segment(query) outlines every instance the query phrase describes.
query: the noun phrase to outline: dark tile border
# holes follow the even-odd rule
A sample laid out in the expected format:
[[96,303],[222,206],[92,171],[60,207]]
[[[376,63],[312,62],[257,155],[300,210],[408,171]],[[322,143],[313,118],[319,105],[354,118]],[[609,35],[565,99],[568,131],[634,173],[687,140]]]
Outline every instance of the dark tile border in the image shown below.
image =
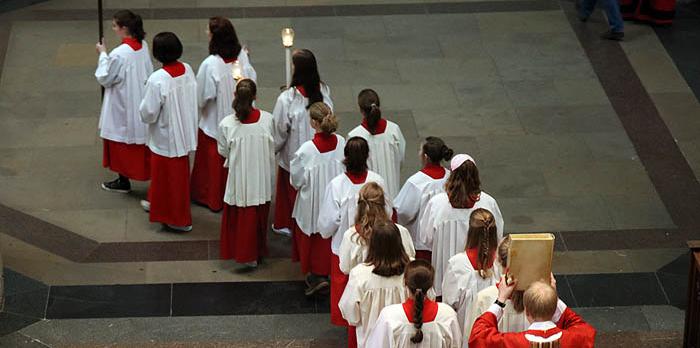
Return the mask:
[[[247,315],[328,313],[330,304],[326,297],[307,297],[302,293],[306,285],[300,281],[270,281],[263,282],[180,283],[168,284],[52,286],[41,296],[32,291],[27,293],[45,301],[48,292],[48,302],[44,311],[38,314],[8,313],[17,316],[17,325],[34,322],[28,319],[55,319],[180,316]],[[666,274],[657,272],[571,275],[556,275],[559,295],[570,307],[602,307],[656,305],[673,305],[681,308],[685,306],[685,285],[674,282],[675,278],[659,281]],[[679,262],[673,261],[669,267],[687,260],[680,257]]]

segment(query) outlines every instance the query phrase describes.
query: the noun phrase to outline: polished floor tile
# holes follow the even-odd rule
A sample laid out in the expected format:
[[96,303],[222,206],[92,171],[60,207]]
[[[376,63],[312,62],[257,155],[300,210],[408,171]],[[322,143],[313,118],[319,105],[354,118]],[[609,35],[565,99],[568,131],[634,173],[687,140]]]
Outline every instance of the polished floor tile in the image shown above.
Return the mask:
[[47,308],[46,317],[50,319],[67,318],[84,318],[135,317],[170,316],[171,294],[171,284],[161,284],[159,285],[123,285],[101,286],[74,286],[52,287]]

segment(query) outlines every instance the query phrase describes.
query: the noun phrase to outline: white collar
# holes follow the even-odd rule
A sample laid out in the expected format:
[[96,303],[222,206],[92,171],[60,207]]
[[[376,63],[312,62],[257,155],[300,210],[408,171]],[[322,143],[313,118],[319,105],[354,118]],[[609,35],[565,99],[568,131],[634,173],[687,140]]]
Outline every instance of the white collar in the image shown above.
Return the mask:
[[533,322],[528,328],[528,330],[546,331],[556,327],[555,323],[551,321],[547,321],[543,322]]

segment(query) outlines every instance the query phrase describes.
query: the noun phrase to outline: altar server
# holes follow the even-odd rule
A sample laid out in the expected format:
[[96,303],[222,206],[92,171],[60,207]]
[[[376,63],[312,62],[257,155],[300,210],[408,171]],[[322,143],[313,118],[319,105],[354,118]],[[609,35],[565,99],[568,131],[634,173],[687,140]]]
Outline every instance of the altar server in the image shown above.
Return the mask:
[[102,40],[95,46],[99,54],[98,66],[95,73],[96,80],[105,88],[99,123],[100,136],[103,140],[103,166],[118,174],[118,178],[112,181],[102,183],[101,187],[108,191],[126,193],[131,190],[130,179],[142,181],[150,180],[150,153],[147,146],[147,126],[140,120],[139,105],[145,93],[145,82],[153,71],[148,45],[144,39],[145,34],[141,17],[128,10],[120,10],[113,15],[112,29],[121,40],[121,44],[108,54]]
[[[501,317],[498,323],[499,332],[518,332],[526,330],[530,325],[524,312],[523,297],[524,290],[515,290],[509,299],[504,302],[506,304]],[[471,331],[474,321],[490,307],[498,297],[498,283],[497,283],[478,292],[473,306],[472,307],[470,318],[467,320],[468,326],[465,326],[464,331],[468,335]],[[503,239],[499,245],[497,253],[501,272],[504,275],[508,260],[508,253],[511,243],[510,234]]]
[[[364,262],[368,253],[368,246],[371,239],[372,230],[372,226],[381,221],[390,221],[390,217],[387,211],[388,207],[386,203],[384,191],[376,182],[368,182],[360,189],[357,204],[357,210],[354,221],[354,225],[344,232],[340,246],[339,263],[340,270],[347,275],[357,265]],[[412,260],[415,256],[415,249],[410,234],[406,228],[397,224],[405,251]]]
[[390,199],[394,199],[399,192],[400,184],[400,174],[401,164],[404,159],[406,142],[402,133],[398,125],[381,117],[380,101],[377,93],[371,89],[363,89],[358,96],[358,103],[360,111],[363,117],[361,124],[350,132],[348,137],[353,137],[358,136],[367,140],[370,148],[369,168],[376,172],[386,180],[388,190],[387,194]]
[[425,209],[424,215],[420,221],[418,240],[432,250],[432,264],[436,272],[435,290],[439,297],[442,293],[442,283],[445,270],[451,257],[458,253],[463,251],[466,244],[470,215],[475,209],[482,208],[486,209],[493,214],[499,240],[502,238],[504,222],[499,208],[494,198],[482,191],[477,167],[473,158],[465,154],[458,154],[451,161],[451,172],[445,187],[445,193],[438,194],[429,201]]
[[450,172],[440,165],[442,160],[448,161],[452,158],[453,150],[446,146],[442,139],[435,137],[427,137],[422,144],[419,154],[423,169],[408,178],[398,195],[394,200],[394,205],[397,212],[398,222],[403,225],[410,231],[416,250],[416,258],[431,261],[431,249],[417,239],[419,224],[429,200],[436,195],[444,192],[444,186]]
[[562,302],[558,298],[556,288],[549,284],[539,281],[530,285],[524,294],[523,299],[526,314],[530,324],[527,330],[516,333],[500,333],[498,326],[498,322],[502,315],[505,302],[515,289],[515,283],[500,282],[497,302],[491,305],[487,311],[478,318],[474,324],[469,340],[469,347],[521,347],[525,348],[534,347],[564,347],[583,348],[594,347],[596,330]]
[[315,57],[312,52],[306,49],[301,49],[294,52],[292,57],[293,71],[291,86],[279,95],[273,111],[275,147],[279,167],[277,175],[273,228],[276,233],[291,236],[294,222],[292,215],[296,191],[291,185],[289,176],[290,162],[301,145],[307,141],[312,140],[314,133],[308,120],[308,110],[315,102],[323,102],[333,110],[333,104],[330,98],[330,88],[321,81]]
[[326,188],[332,179],[343,173],[343,153],[345,145],[345,140],[342,136],[335,134],[338,124],[337,120],[330,107],[322,102],[316,102],[309,109],[309,119],[311,127],[315,132],[313,139],[304,143],[296,152],[290,163],[290,175],[291,183],[297,194],[292,215],[295,221],[292,242],[293,248],[292,259],[300,262],[302,272],[306,277],[307,288],[305,294],[309,296],[329,286],[329,280],[331,260],[331,238],[324,238],[319,234],[318,219],[321,204]]
[[[332,238],[331,247],[332,252],[331,275],[331,291],[330,295],[331,309],[331,322],[336,325],[347,326],[347,322],[342,317],[337,305],[347,282],[347,275],[340,270],[339,263],[340,246],[344,233],[354,221],[356,214],[358,194],[364,183],[375,182],[383,187],[385,181],[377,174],[367,169],[367,161],[369,154],[369,148],[366,140],[357,137],[348,139],[344,149],[344,157],[345,173],[339,175],[332,179],[326,189],[319,213],[318,228],[323,238]],[[387,210],[391,209],[391,203],[387,201]]]
[[457,311],[460,326],[463,330],[463,345],[467,344],[468,338],[472,323],[470,322],[473,303],[479,291],[495,284],[500,278],[500,273],[494,265],[498,241],[494,217],[489,211],[480,208],[473,211],[470,217],[466,248],[462,251],[450,258],[444,277],[442,289],[442,302],[447,304]]
[[349,324],[356,327],[357,347],[366,347],[367,332],[373,327],[380,312],[386,306],[403,302],[407,297],[403,276],[404,270],[410,260],[404,249],[398,227],[390,221],[381,221],[374,225],[369,246],[368,256],[365,261],[351,270],[348,283],[338,305],[343,316]]
[[197,142],[197,122],[196,79],[192,69],[188,64],[179,62],[183,48],[181,42],[173,32],[162,32],[153,38],[153,55],[164,66],[149,77],[144,98],[140,106],[141,120],[148,125],[148,145],[151,152],[151,183],[148,193],[148,201],[141,201],[142,208],[150,212],[150,221],[163,223],[172,230],[183,232],[192,231],[192,222],[190,206],[189,153],[196,150]]
[[400,304],[395,304],[387,306],[382,309],[374,327],[370,332],[367,342],[367,347],[389,347],[394,348],[415,347],[438,348],[460,348],[462,341],[462,334],[455,311],[448,305],[436,302],[427,297],[428,291],[433,286],[434,276],[434,270],[428,261],[422,260],[415,260],[407,265],[404,277],[405,286],[409,294],[407,300]]
[[238,263],[250,268],[257,267],[263,256],[267,256],[267,239],[269,207],[272,196],[272,176],[274,165],[274,141],[272,135],[273,120],[270,113],[254,108],[253,103],[256,99],[257,89],[255,82],[249,79],[243,79],[236,85],[234,105],[234,114],[225,117],[219,125],[218,138],[218,153],[226,159],[224,165],[229,169],[224,199],[220,240],[220,254],[222,259],[233,259]]
[[239,78],[248,78],[255,81],[256,73],[249,61],[247,53],[240,43],[233,25],[228,19],[221,17],[211,17],[209,21],[207,33],[209,37],[209,55],[199,67],[197,75],[197,94],[199,110],[199,117],[198,144],[191,177],[191,188],[192,200],[207,207],[213,211],[220,211],[223,207],[223,199],[227,176],[227,170],[223,165],[225,159],[217,151],[217,134],[219,124],[223,118],[233,113],[232,105],[236,83],[233,74],[233,66],[237,61],[241,68]]

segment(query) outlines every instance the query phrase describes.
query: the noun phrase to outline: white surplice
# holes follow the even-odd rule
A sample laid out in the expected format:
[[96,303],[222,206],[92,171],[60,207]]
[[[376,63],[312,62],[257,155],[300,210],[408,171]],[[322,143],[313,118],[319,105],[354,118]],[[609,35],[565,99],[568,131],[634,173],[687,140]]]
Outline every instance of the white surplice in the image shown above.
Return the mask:
[[443,303],[438,303],[438,309],[435,320],[422,324],[423,341],[419,344],[415,344],[411,342],[411,338],[415,335],[416,330],[413,323],[409,322],[402,304],[395,304],[385,307],[381,312],[374,326],[369,332],[366,347],[399,348],[419,347],[430,348],[460,348],[462,344],[462,332],[457,320],[456,314],[451,307]]
[[229,115],[222,120],[219,127],[219,136],[217,140],[219,154],[226,158],[224,166],[229,168],[224,200],[229,205],[239,207],[247,207],[261,205],[271,201],[273,188],[272,180],[275,167],[274,160],[274,141],[272,135],[273,119],[270,113],[262,111],[259,120],[255,123],[243,124],[233,115]]
[[406,142],[403,135],[398,125],[388,120],[384,133],[373,135],[365,128],[361,125],[349,132],[348,138],[357,136],[366,139],[370,149],[369,153],[368,168],[376,172],[385,179],[387,186],[387,196],[393,199],[399,192],[401,163],[404,161]]
[[[527,330],[530,325],[524,311],[520,312],[516,312],[510,300],[505,301],[506,306],[503,310],[503,314],[498,322],[498,328],[500,333],[513,332],[519,332]],[[467,323],[471,325],[465,326],[465,332],[470,333],[471,331],[472,325],[476,319],[489,309],[490,306],[494,303],[498,296],[498,290],[495,284],[479,291],[471,308],[467,322]]]
[[[200,64],[197,74],[197,89],[198,103],[200,110],[199,128],[209,137],[216,139],[219,124],[224,117],[234,113],[232,105],[234,98],[234,94],[236,83],[232,73],[233,62],[227,63],[218,55],[210,55]],[[246,51],[242,48],[237,59],[242,68],[242,77],[249,78],[255,81],[256,76],[256,72],[250,64]]]
[[290,183],[297,190],[297,194],[292,215],[300,229],[307,235],[318,232],[317,224],[322,200],[327,187],[332,179],[343,173],[344,169],[343,165],[345,140],[342,136],[335,134],[337,144],[335,149],[322,154],[312,141],[307,141],[298,149],[290,163]]
[[[368,245],[362,242],[353,224],[353,226],[344,232],[340,247],[339,260],[339,267],[342,272],[347,274],[358,264],[365,262],[369,249]],[[397,225],[401,236],[403,247],[409,258],[414,259],[415,257],[415,249],[410,234],[406,228],[400,225]]]
[[[320,209],[317,227],[323,238],[327,238],[332,237],[331,249],[334,255],[339,255],[340,246],[344,232],[354,225],[358,199],[360,190],[365,183],[371,182],[375,182],[386,191],[385,183],[383,179],[376,173],[370,170],[364,182],[359,184],[354,184],[345,173],[338,175],[327,185],[323,200]],[[391,215],[393,207],[391,199],[386,197],[386,208],[387,214]]]
[[442,302],[448,304],[457,312],[458,320],[463,331],[463,344],[466,348],[473,321],[477,318],[471,318],[473,304],[479,291],[484,289],[497,283],[500,278],[498,267],[492,265],[490,277],[482,278],[474,268],[469,259],[466,252],[463,251],[450,258],[444,277],[442,288]]
[[364,347],[368,331],[372,328],[382,309],[389,305],[402,303],[407,297],[403,274],[390,277],[385,277],[372,273],[374,266],[362,263],[350,270],[349,279],[338,305],[343,316],[350,325],[356,326],[358,348]]
[[[303,143],[312,139],[315,132],[311,127],[309,115],[307,107],[309,100],[301,94],[295,86],[282,92],[277,99],[273,112],[274,124],[274,128],[275,150],[278,155],[278,164],[285,170],[289,171],[290,162],[296,152]],[[333,110],[333,105],[330,95],[330,90],[328,86],[322,83],[320,87],[324,102]]]
[[197,88],[196,79],[191,67],[184,62],[185,74],[173,77],[163,69],[156,70],[147,80],[145,95],[140,105],[141,120],[148,125],[148,146],[151,151],[159,155],[172,158],[184,156],[191,152],[196,150],[197,140],[197,118],[198,113],[197,100]]
[[109,53],[100,53],[95,76],[98,82],[105,88],[99,123],[100,137],[104,139],[130,144],[147,144],[147,125],[142,122],[140,118],[139,107],[145,93],[145,83],[154,70],[151,60],[147,43],[143,39],[141,48],[135,51],[126,43],[121,44]]
[[436,195],[444,192],[445,183],[450,174],[450,170],[445,170],[444,176],[439,179],[435,179],[420,171],[409,177],[399,193],[394,200],[394,206],[397,212],[398,218],[398,222],[406,227],[411,234],[416,250],[426,250],[430,252],[431,248],[424,245],[418,238],[419,223],[424,214],[427,205],[431,198]]
[[465,250],[469,225],[470,214],[476,209],[483,208],[491,212],[495,219],[498,241],[503,237],[504,222],[499,208],[494,198],[485,192],[482,192],[480,198],[472,208],[457,209],[452,207],[446,193],[441,193],[432,198],[426,206],[425,213],[421,219],[418,238],[424,245],[432,250],[432,264],[435,269],[435,291],[439,297],[442,293],[442,281],[445,270],[451,257]]

